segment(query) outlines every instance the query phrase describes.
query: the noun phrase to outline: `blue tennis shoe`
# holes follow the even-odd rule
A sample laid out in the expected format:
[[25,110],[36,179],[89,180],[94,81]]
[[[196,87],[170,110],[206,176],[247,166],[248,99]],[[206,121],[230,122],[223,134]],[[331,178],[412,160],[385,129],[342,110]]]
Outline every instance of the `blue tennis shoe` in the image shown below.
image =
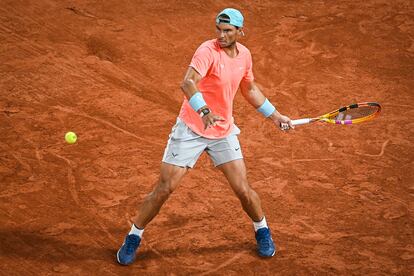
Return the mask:
[[122,265],[128,265],[132,264],[135,260],[136,255],[136,251],[140,245],[141,239],[139,236],[132,234],[126,236],[125,241],[117,253],[117,261]]
[[264,257],[271,257],[275,254],[276,250],[274,243],[272,239],[271,234],[269,228],[261,228],[259,229],[258,229],[255,236],[256,236],[257,244],[257,249],[259,256]]

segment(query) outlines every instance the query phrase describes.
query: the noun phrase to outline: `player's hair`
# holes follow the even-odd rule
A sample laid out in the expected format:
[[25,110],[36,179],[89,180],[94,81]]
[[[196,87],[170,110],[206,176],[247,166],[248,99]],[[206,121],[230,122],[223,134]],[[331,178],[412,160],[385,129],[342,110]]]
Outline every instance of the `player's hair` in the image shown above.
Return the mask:
[[[226,14],[220,14],[218,17],[219,24],[220,23],[225,23],[230,24],[230,17]],[[237,29],[239,29],[239,27],[237,26],[233,26]]]

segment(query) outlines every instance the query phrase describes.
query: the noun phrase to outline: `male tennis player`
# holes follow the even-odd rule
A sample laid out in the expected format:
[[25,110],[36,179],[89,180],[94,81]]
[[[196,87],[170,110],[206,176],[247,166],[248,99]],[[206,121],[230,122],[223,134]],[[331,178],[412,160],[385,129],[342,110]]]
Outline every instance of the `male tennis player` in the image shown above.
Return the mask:
[[218,14],[216,18],[217,38],[203,43],[196,51],[192,59],[181,87],[185,95],[184,101],[177,121],[171,132],[163,157],[159,179],[152,192],[148,194],[138,211],[130,231],[121,247],[117,253],[117,261],[123,265],[128,265],[134,262],[137,248],[139,247],[145,227],[158,213],[164,203],[176,188],[188,169],[193,167],[201,154],[205,151],[209,154],[215,166],[223,172],[233,190],[239,199],[244,210],[253,222],[257,244],[258,254],[263,257],[270,257],[274,255],[276,249],[257,194],[248,184],[245,165],[238,138],[240,131],[234,123],[232,115],[234,97],[239,87],[247,101],[266,117],[271,119],[278,127],[285,128],[293,127],[289,118],[280,114],[261,92],[254,82],[251,54],[245,46],[237,42],[238,38],[244,35],[242,30],[244,18],[238,10],[227,8]]

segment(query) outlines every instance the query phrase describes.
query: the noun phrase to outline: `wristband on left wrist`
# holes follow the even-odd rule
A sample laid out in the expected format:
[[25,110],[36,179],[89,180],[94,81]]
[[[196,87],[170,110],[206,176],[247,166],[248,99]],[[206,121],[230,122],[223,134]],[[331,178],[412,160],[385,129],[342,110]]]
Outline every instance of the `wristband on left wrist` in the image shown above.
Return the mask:
[[197,112],[198,110],[204,106],[206,106],[206,103],[203,97],[202,93],[197,91],[196,93],[192,95],[192,96],[188,101],[193,110]]

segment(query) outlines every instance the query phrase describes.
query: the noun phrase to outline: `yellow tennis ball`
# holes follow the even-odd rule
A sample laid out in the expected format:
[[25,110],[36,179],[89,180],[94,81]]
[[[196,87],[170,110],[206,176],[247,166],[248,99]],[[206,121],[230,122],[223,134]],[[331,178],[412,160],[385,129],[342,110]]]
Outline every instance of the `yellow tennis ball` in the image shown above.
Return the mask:
[[74,144],[77,140],[77,135],[73,132],[67,132],[65,135],[65,139],[67,143],[72,144]]

